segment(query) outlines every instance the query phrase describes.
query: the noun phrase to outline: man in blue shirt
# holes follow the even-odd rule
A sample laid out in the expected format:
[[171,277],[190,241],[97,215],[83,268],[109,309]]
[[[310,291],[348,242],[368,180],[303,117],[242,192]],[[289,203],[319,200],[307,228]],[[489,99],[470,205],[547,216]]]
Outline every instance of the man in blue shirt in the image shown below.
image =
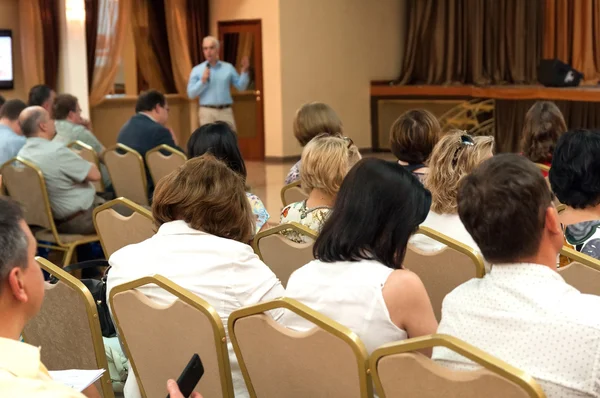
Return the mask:
[[199,97],[199,121],[201,126],[218,121],[223,121],[231,124],[234,129],[236,128],[231,106],[233,101],[230,92],[230,85],[241,91],[247,88],[249,81],[249,62],[248,57],[244,57],[241,62],[242,70],[241,76],[232,64],[219,60],[219,43],[216,38],[209,36],[203,39],[203,53],[206,61],[194,67],[191,73],[187,89],[189,99]]
[[21,129],[19,122],[19,117],[21,113],[27,106],[22,100],[14,99],[6,102],[0,109],[0,166],[9,160],[15,157],[26,142],[26,138],[22,136]]

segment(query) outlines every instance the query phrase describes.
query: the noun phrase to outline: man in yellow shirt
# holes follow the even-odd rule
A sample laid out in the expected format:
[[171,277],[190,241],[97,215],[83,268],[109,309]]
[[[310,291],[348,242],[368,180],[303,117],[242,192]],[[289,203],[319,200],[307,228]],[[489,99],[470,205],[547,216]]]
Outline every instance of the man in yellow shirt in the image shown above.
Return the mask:
[[[87,389],[82,394],[62,384],[52,380],[40,359],[40,349],[20,341],[20,336],[27,322],[39,312],[44,298],[44,278],[41,270],[35,259],[36,241],[23,217],[23,211],[17,203],[5,197],[0,197],[0,397],[57,398],[91,398],[100,396],[93,385]],[[167,388],[172,397],[182,397],[176,383],[170,380]]]

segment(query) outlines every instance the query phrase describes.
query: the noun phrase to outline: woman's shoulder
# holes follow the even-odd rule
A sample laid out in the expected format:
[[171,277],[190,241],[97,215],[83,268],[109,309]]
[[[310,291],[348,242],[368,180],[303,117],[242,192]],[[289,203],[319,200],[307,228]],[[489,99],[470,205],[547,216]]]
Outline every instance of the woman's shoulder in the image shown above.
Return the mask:
[[405,300],[412,300],[418,297],[424,293],[427,294],[424,286],[418,275],[411,271],[406,269],[398,269],[390,273],[384,285],[384,295],[393,301],[398,300],[404,301]]

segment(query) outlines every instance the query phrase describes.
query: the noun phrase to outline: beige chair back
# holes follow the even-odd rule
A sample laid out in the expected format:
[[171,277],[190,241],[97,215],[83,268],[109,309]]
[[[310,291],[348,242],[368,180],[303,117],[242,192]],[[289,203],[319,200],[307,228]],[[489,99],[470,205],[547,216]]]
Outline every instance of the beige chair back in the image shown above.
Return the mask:
[[103,155],[103,160],[109,172],[110,177],[117,196],[127,198],[140,205],[145,206],[149,206],[147,183],[144,161],[139,153],[131,148],[122,144],[118,144],[110,148],[106,149]]
[[30,344],[41,347],[41,361],[50,370],[83,369],[106,369],[105,373],[95,385],[104,398],[114,398],[102,336],[95,300],[83,283],[57,266],[42,258],[36,259],[40,267],[58,279],[58,283],[54,284],[45,283],[45,297],[40,312],[26,326],[23,333],[25,341]]
[[[75,141],[68,144],[69,148],[85,160],[97,166],[98,170],[101,170],[101,167],[98,155],[92,147],[80,141]],[[104,192],[105,190],[104,184],[102,178],[100,180],[92,183],[94,186],[97,192]]]
[[[167,145],[163,144],[158,146],[147,152],[145,157],[147,166],[155,185],[159,182],[158,181],[175,170],[176,170],[188,160],[185,154]],[[169,154],[165,156],[164,151]]]
[[147,209],[125,198],[117,198],[102,205],[94,209],[94,224],[102,245],[106,258],[109,258],[116,251],[128,245],[138,243],[150,238],[155,234],[156,230],[154,220],[151,212]]
[[481,255],[470,247],[463,244],[430,228],[421,226],[417,233],[425,235],[448,246],[438,252],[424,252],[413,247],[409,244],[403,266],[416,273],[422,281],[428,293],[437,321],[441,319],[442,302],[446,295],[459,285],[475,277],[483,277],[485,273],[484,263]]
[[[292,221],[292,223],[280,225],[257,234],[253,242],[253,247],[255,252],[280,280],[284,287],[286,286],[290,276],[295,270],[306,264],[314,259],[313,250],[314,241],[318,236],[313,230]],[[313,239],[312,243],[299,243],[293,242],[279,233],[285,230],[292,230],[309,237]]]
[[[373,352],[370,361],[370,365],[379,398],[406,397],[433,398],[441,397],[448,398],[506,398],[544,398],[545,394],[539,384],[529,375],[494,357],[456,338],[446,335],[436,334],[402,341],[385,345]],[[445,347],[479,364],[482,368],[474,371],[454,371],[444,367],[421,354],[414,351],[438,346]]]
[[295,182],[284,186],[281,190],[281,199],[284,207],[292,203],[300,202],[306,200],[308,196],[302,189],[300,186],[300,181]]
[[[225,330],[218,313],[204,300],[162,276],[157,275],[140,279],[116,287],[111,290],[109,302],[118,332],[127,355],[132,364],[142,396],[152,398],[166,396],[166,379],[177,379],[195,352],[200,356],[204,369],[204,375],[195,389],[207,398],[233,397],[233,391]],[[156,285],[174,296],[175,300],[172,304],[166,306],[157,304],[136,289],[149,284]]]
[[[325,397],[363,398],[372,396],[372,385],[368,374],[366,349],[358,337],[347,328],[292,299],[282,298],[276,300],[247,307],[233,312],[229,317],[228,329],[239,364],[251,397],[271,398],[284,396],[288,398]],[[297,332],[282,326],[264,312],[278,308],[284,308],[315,324],[315,327],[305,332]]]
[[587,255],[581,253],[569,247],[564,246],[560,254],[574,261],[567,265],[558,269],[559,273],[567,283],[574,287],[582,293],[587,294],[600,295],[600,261]]
[[17,157],[5,163],[0,170],[3,177],[3,182],[7,190],[9,195],[23,206],[25,213],[25,219],[28,225],[38,226],[55,231],[55,228],[43,174],[35,165],[21,158]]

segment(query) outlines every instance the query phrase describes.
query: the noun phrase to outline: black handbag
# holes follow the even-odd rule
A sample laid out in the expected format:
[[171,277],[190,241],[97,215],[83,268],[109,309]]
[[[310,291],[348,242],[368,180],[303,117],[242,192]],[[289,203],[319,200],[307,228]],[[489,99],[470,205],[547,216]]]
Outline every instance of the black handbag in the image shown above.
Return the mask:
[[[103,337],[112,337],[116,336],[116,331],[109,311],[107,298],[106,281],[109,268],[106,271],[101,279],[81,279],[81,282],[85,285],[92,295],[96,304],[102,333]],[[69,272],[100,267],[109,267],[109,264],[107,260],[91,260],[70,265],[64,268],[64,271]],[[53,277],[50,283],[57,283],[58,279]]]

